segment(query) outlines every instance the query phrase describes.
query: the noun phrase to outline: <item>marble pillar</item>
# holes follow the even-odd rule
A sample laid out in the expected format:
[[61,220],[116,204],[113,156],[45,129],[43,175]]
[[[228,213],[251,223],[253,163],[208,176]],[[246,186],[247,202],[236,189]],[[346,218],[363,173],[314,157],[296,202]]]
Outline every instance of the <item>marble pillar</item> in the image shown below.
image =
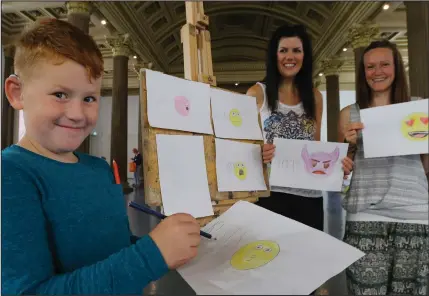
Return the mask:
[[410,91],[411,96],[416,97],[429,98],[429,2],[422,1],[420,2],[413,2],[404,1],[406,7],[407,23],[408,53],[409,69]]
[[334,58],[332,59],[328,59],[323,61],[321,67],[325,77],[326,81],[326,101],[327,123],[327,140],[330,142],[338,142],[338,124],[340,108],[340,96],[339,79],[339,75],[340,69],[344,62],[339,59]]
[[[364,23],[362,24],[356,24],[351,27],[349,31],[349,36],[350,43],[354,51],[355,71],[355,82],[356,84],[359,69],[359,65],[363,57],[363,53],[365,49],[371,42],[375,40],[379,32],[379,28],[378,25],[370,23]],[[357,89],[357,87],[354,88]]]
[[89,28],[91,9],[91,3],[89,2],[80,1],[78,2],[76,1],[66,2],[67,12],[67,18],[68,22],[72,24],[88,34],[89,32]]
[[[91,2],[78,2],[73,1],[66,3],[67,11],[67,18],[68,22],[72,24],[88,34],[89,32],[89,26],[91,10]],[[80,146],[77,150],[82,153],[90,154],[90,136],[87,137]]]
[[107,37],[106,40],[113,53],[113,75],[112,98],[112,115],[111,138],[111,164],[114,159],[119,166],[119,173],[125,194],[132,191],[127,180],[128,164],[129,160],[127,156],[128,154],[128,148],[127,144],[128,140],[128,64],[129,56],[131,53],[131,41],[128,34],[121,34],[114,37]]
[[4,70],[3,83],[1,111],[1,148],[2,150],[10,145],[14,144],[14,139],[15,117],[15,111],[10,104],[6,96],[4,89],[4,83],[5,79],[9,77],[13,73],[14,55],[14,50],[12,46],[7,46],[3,48],[4,54]]

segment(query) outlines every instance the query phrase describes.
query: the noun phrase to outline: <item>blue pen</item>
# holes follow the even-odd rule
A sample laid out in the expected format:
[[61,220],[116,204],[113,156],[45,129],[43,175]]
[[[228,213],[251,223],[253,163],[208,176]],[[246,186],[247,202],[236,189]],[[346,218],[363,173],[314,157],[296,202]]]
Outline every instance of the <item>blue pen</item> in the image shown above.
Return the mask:
[[[151,215],[155,216],[160,219],[164,219],[168,217],[166,216],[161,213],[157,212],[146,206],[138,204],[132,201],[130,201],[129,204],[129,206],[135,209],[139,210],[148,214]],[[203,231],[200,231],[200,235],[206,238],[211,239],[212,239],[212,235]],[[213,239],[216,240],[216,238]]]

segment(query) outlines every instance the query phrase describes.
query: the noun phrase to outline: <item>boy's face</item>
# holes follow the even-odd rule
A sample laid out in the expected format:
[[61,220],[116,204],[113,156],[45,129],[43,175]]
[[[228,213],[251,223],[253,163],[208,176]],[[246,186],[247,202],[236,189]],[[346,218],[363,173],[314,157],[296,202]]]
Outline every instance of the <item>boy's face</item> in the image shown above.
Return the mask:
[[23,83],[21,99],[26,129],[26,135],[43,147],[55,153],[65,153],[75,151],[94,128],[97,121],[101,87],[101,78],[89,81],[86,69],[74,61],[67,60],[59,66],[48,62],[40,63]]

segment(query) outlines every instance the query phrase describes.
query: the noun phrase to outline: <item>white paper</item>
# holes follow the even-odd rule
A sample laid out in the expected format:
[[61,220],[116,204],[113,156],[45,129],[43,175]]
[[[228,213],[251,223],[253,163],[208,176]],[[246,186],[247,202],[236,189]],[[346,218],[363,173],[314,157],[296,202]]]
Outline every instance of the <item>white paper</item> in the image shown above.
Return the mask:
[[160,183],[163,207],[165,215],[171,215],[177,213],[187,213],[196,218],[214,215],[211,200],[208,184],[204,151],[203,136],[164,135],[158,134],[156,136]]
[[[218,240],[211,240],[203,239],[196,258],[186,265],[177,270],[187,283],[193,288],[197,295],[250,295],[308,295],[328,280],[345,269],[364,255],[361,251],[329,235],[245,201],[239,201],[222,215],[205,226],[203,230],[212,234]],[[247,249],[247,254],[240,256],[240,250]],[[247,248],[243,248],[248,244],[252,244]]]
[[258,119],[258,112],[256,98],[219,89],[211,88],[211,103],[214,128],[216,137],[223,138],[238,139],[261,140],[263,139],[261,130]]
[[343,143],[325,142],[301,140],[293,140],[289,139],[275,138],[273,143],[276,147],[274,157],[272,161],[270,175],[270,185],[275,186],[297,188],[316,190],[340,192],[342,187],[344,172],[342,168],[342,160],[347,155],[348,143]]
[[370,158],[392,156],[418,154],[425,154],[429,153],[428,138],[428,117],[429,99],[425,99],[410,102],[364,109],[360,111],[361,120],[364,125],[364,129],[362,129],[362,135],[365,158]]
[[205,134],[213,134],[210,111],[210,87],[208,84],[186,80],[161,73],[156,71],[146,70],[147,105],[148,119],[150,126],[160,128],[193,132]]
[[218,189],[219,192],[230,191],[263,191],[267,190],[264,178],[261,151],[261,146],[256,144],[243,143],[235,141],[219,139],[215,139],[216,159],[216,169]]

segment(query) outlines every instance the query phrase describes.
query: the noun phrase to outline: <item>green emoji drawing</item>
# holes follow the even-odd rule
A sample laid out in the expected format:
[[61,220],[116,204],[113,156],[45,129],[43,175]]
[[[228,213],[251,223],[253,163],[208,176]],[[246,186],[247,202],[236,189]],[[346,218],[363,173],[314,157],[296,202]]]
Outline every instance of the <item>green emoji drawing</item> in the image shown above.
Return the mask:
[[240,180],[245,180],[247,176],[247,169],[243,162],[237,162],[235,163],[234,164],[234,173],[236,177]]
[[242,118],[240,114],[239,110],[234,108],[235,109],[231,109],[229,113],[229,118],[231,122],[234,126],[239,127],[242,125]]

